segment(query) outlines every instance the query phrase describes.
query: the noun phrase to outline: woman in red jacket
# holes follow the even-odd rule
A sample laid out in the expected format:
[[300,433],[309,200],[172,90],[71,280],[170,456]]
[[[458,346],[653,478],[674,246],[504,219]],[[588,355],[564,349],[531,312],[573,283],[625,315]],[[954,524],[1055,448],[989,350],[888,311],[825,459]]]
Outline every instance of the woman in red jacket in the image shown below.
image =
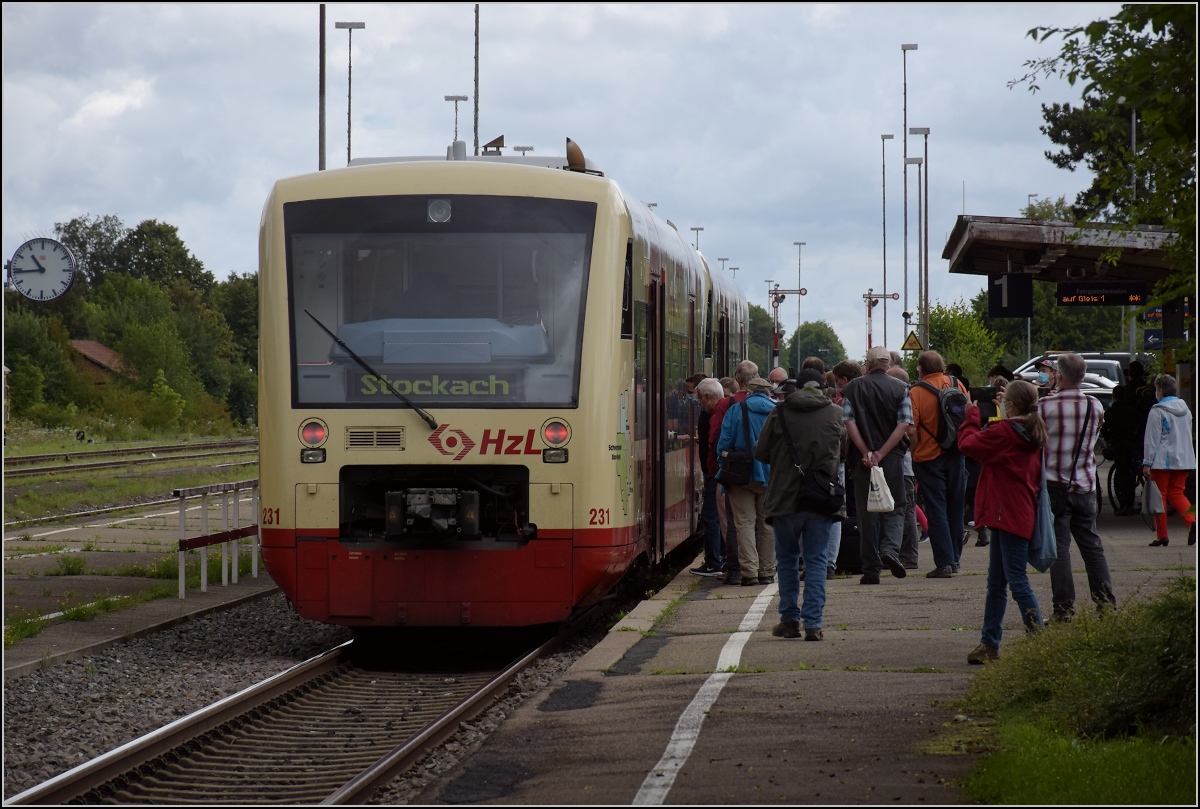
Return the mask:
[[1037,389],[1030,383],[1017,380],[1003,388],[998,405],[1001,418],[981,427],[979,408],[972,402],[958,431],[958,446],[962,452],[982,464],[974,505],[975,526],[992,528],[984,619],[980,645],[968,655],[968,663],[979,664],[998,658],[1003,619],[1007,603],[1006,588],[1011,590],[1027,630],[1032,631],[1044,625],[1037,600],[1029,583],[1026,569],[1035,520],[1042,473],[1042,450],[1047,438],[1046,426],[1037,409]]

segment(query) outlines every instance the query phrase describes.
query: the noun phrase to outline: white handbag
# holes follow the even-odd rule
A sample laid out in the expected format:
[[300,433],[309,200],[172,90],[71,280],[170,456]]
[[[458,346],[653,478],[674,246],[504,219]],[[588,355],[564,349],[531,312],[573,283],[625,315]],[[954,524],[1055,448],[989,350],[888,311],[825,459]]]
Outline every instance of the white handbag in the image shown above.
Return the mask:
[[867,502],[867,511],[877,513],[886,513],[894,511],[895,503],[882,468],[878,466],[873,466],[870,472],[870,489]]

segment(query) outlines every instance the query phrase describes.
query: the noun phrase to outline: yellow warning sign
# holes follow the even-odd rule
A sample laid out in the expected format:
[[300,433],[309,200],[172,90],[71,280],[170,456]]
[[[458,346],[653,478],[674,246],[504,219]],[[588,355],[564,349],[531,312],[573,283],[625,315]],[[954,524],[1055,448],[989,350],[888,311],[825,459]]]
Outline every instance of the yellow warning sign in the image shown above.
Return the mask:
[[911,331],[904,343],[901,350],[908,351],[917,351],[924,350],[916,335],[915,331]]

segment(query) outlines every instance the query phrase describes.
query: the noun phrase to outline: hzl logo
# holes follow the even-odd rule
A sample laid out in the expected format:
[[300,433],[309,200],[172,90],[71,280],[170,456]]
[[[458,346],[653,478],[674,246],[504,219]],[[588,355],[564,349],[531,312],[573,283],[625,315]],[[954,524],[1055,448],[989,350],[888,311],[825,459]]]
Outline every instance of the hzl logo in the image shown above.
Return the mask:
[[[479,450],[480,455],[541,455],[541,449],[535,445],[536,431],[532,428],[523,433],[516,432],[506,435],[505,429],[494,432],[485,428]],[[460,461],[478,445],[462,430],[449,428],[448,425],[441,425],[427,439],[443,455],[452,457],[456,461]]]
[[[464,431],[457,429],[449,429],[447,425],[440,425],[427,439],[442,455],[453,456],[453,460],[460,461],[475,447],[475,443]],[[446,432],[451,433],[443,437]],[[458,448],[461,443],[461,449]]]

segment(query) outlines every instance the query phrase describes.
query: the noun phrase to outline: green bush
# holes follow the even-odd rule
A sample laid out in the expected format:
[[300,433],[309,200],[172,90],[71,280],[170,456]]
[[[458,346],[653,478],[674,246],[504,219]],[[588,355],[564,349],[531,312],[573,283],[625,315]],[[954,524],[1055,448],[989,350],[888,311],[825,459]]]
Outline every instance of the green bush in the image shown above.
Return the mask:
[[1171,580],[1165,590],[1151,599],[1132,599],[1118,610],[1080,614],[1071,624],[1053,624],[1040,632],[1017,640],[1008,646],[1004,658],[990,665],[974,679],[965,702],[970,710],[1068,730],[1083,739],[1117,738],[1141,734],[1147,737],[1177,736],[1194,738],[1196,717],[1196,579],[1181,575]]

